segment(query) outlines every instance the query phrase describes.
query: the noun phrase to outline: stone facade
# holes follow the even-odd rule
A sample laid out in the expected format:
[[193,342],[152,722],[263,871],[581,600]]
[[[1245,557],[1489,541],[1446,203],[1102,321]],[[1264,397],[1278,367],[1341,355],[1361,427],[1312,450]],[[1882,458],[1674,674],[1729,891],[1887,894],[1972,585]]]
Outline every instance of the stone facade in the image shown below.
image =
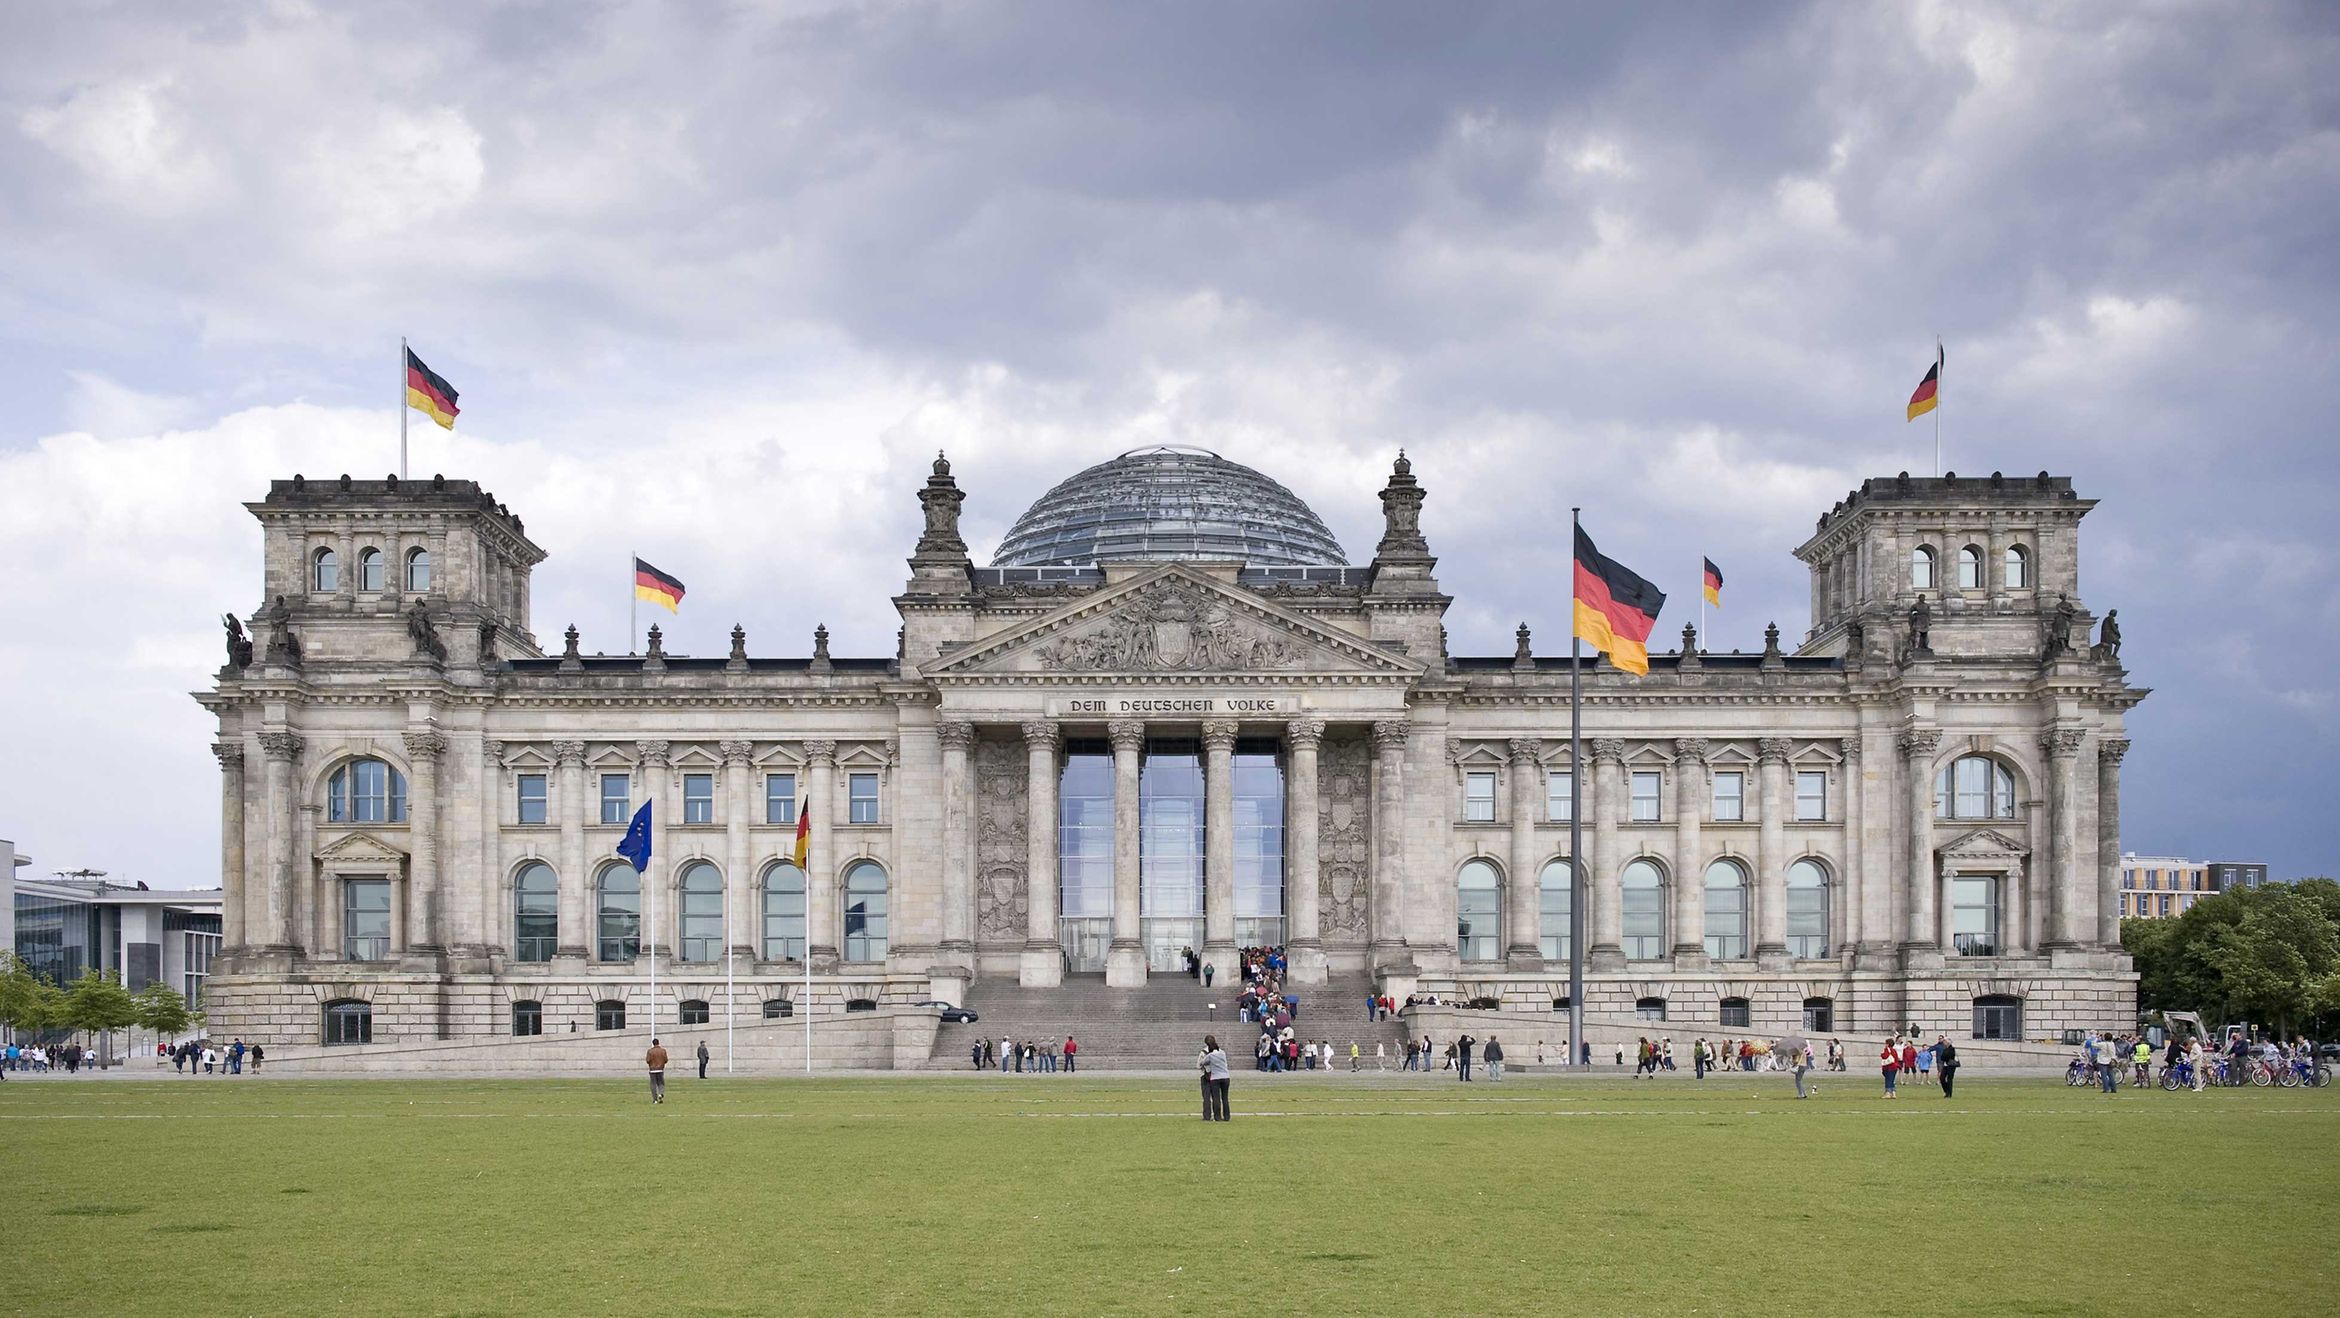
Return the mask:
[[[1570,664],[1537,656],[1524,626],[1513,654],[1448,655],[1420,484],[1402,457],[1382,494],[1386,533],[1367,567],[1261,569],[1230,561],[1131,561],[1068,569],[977,568],[957,531],[962,494],[944,461],[926,482],[895,657],[751,656],[737,630],[728,657],[585,655],[574,629],[547,655],[528,626],[528,573],[543,556],[511,513],[469,481],[278,482],[250,509],[266,532],[262,608],[237,623],[205,707],[218,717],[226,948],[209,986],[213,1029],[280,1046],[320,1042],[331,1003],[364,1004],[378,1043],[510,1037],[517,1004],[536,1003],[546,1035],[593,1029],[609,1002],[661,1017],[730,995],[743,1022],[778,997],[818,1016],[960,994],[977,977],[1048,987],[1087,971],[1124,986],[1163,971],[1163,934],[1141,912],[1162,837],[1138,803],[1158,756],[1190,755],[1199,788],[1193,946],[1226,973],[1238,950],[1237,849],[1254,845],[1230,786],[1264,755],[1282,783],[1280,910],[1298,980],[1367,971],[1393,993],[1440,992],[1548,1012],[1569,981],[1543,888],[1569,873]],[[2135,977],[2118,950],[2118,793],[2126,711],[2142,698],[2078,597],[2078,524],[2092,504],[2045,476],[1871,480],[1825,514],[1798,553],[1813,577],[1813,626],[1792,654],[1653,653],[1646,678],[1588,659],[1582,676],[1581,859],[1588,1012],[1627,1017],[1662,1001],[1669,1020],[1798,1027],[1816,1003],[1835,1030],[1964,1029],[1981,999],[2014,1003],[2025,1036],[2132,1023]],[[1111,906],[1088,963],[1069,908],[1076,823],[1092,828]],[[655,857],[636,900],[614,848],[640,801],[653,802]],[[1096,755],[1111,808],[1080,820],[1066,765]],[[808,810],[803,870],[793,868],[799,803]]]

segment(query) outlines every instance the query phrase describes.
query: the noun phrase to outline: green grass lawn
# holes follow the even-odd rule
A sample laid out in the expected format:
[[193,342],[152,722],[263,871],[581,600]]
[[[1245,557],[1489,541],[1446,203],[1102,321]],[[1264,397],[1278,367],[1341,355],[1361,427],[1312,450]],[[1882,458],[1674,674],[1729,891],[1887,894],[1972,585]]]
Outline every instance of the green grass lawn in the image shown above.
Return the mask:
[[2051,1081],[1970,1079],[1954,1103],[1925,1090],[1885,1104],[1858,1073],[1800,1104],[1784,1079],[1513,1080],[1497,1085],[1237,1073],[1232,1124],[1203,1125],[1191,1084],[1106,1077],[674,1081],[668,1104],[653,1109],[639,1081],[51,1081],[0,1085],[0,1312],[213,1313],[1197,1314],[1249,1310],[1320,1313],[2332,1313],[2340,1253],[2340,1090],[2096,1094]]

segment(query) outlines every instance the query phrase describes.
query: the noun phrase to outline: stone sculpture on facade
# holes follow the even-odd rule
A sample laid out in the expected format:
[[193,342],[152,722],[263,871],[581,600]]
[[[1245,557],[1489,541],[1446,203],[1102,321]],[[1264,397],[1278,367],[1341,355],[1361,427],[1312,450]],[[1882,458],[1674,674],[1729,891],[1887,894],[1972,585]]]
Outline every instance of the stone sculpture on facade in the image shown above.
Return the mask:
[[1037,647],[1035,653],[1044,668],[1061,671],[1125,671],[1129,672],[1260,671],[1294,667],[1301,656],[1300,648],[1289,640],[1272,636],[1236,620],[1222,602],[1202,595],[1182,581],[1160,579],[1135,594],[1100,627]]
[[1930,630],[1932,618],[1932,611],[1925,597],[1921,595],[1914,604],[1909,613],[1910,648],[1913,655],[1930,655]]
[[226,651],[229,666],[239,672],[249,667],[254,659],[254,644],[245,632],[240,621],[232,614],[223,614],[223,622],[226,632]]
[[2066,595],[2059,595],[2058,602],[2050,616],[2044,650],[2044,659],[2052,660],[2068,653],[2072,648],[2071,640],[2077,611]]
[[2107,610],[2101,624],[2097,648],[2099,657],[2109,660],[2118,660],[2122,641],[2120,628],[2117,622],[2117,609]]

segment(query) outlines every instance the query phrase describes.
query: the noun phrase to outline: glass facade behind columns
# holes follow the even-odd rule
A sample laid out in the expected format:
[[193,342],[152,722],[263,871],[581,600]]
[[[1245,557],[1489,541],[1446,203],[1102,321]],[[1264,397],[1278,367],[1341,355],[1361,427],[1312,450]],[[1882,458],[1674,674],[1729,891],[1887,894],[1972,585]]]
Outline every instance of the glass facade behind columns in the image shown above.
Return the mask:
[[1232,765],[1233,775],[1235,937],[1239,946],[1281,946],[1285,941],[1285,781],[1277,742],[1272,739],[1241,739],[1236,746]]
[[1113,765],[1110,744],[1101,740],[1067,739],[1059,788],[1059,826],[1060,936],[1070,970],[1075,973],[1101,972],[1110,946],[1113,893],[1113,833],[1114,799]]
[[1204,893],[1206,854],[1205,780],[1199,740],[1158,738],[1148,740],[1141,776],[1141,931],[1150,970],[1175,972],[1183,969],[1182,951],[1189,946],[1200,952],[1204,942]]

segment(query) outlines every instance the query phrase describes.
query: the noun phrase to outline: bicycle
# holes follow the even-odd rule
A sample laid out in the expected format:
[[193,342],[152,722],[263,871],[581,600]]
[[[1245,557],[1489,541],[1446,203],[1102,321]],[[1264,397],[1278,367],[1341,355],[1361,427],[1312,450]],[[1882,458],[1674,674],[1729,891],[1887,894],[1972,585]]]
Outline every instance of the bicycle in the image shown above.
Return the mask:
[[2193,1067],[2189,1062],[2181,1061],[2164,1067],[2159,1083],[2161,1088],[2166,1091],[2174,1092],[2182,1088],[2191,1088],[2193,1074]]
[[2067,1085],[2071,1087],[2083,1087],[2095,1083],[2088,1063],[2075,1059],[2069,1063],[2065,1077]]

